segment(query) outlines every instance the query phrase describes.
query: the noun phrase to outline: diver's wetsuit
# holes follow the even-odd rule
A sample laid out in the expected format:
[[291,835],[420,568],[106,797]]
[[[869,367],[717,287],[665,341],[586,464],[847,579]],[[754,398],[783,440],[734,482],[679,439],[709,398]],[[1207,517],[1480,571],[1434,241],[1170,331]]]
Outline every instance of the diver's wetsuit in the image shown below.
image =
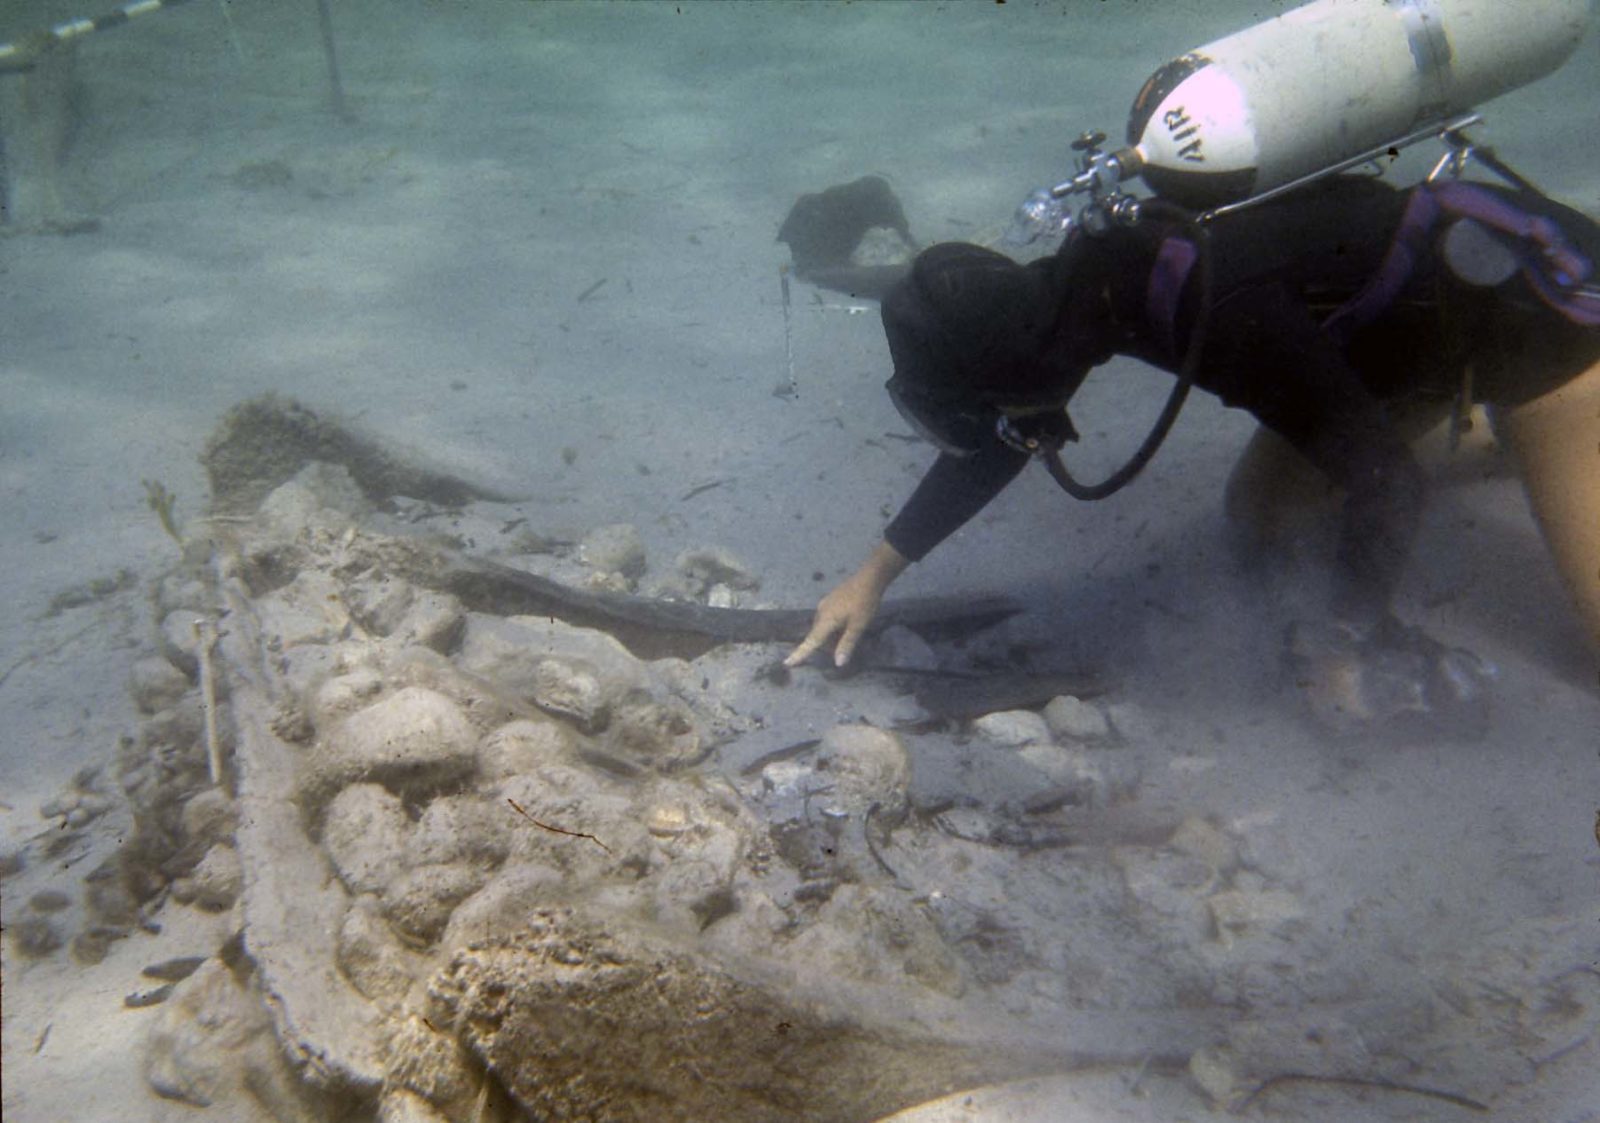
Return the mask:
[[[1217,220],[1212,225],[1214,274],[1212,315],[1195,385],[1256,416],[1347,492],[1338,549],[1334,610],[1348,620],[1371,620],[1386,610],[1418,523],[1423,487],[1421,471],[1391,421],[1391,413],[1447,408],[1462,388],[1464,363],[1472,361],[1474,397],[1499,405],[1518,405],[1562,384],[1600,356],[1600,333],[1578,327],[1538,300],[1518,275],[1492,289],[1470,287],[1455,279],[1430,251],[1422,255],[1397,296],[1364,326],[1340,333],[1323,328],[1324,319],[1362,290],[1383,261],[1410,195],[1368,178],[1339,178],[1309,192]],[[1183,231],[1176,223],[1149,220],[1101,235],[1075,234],[1054,257],[1018,267],[1059,311],[1052,323],[1040,325],[1036,363],[1013,363],[1005,396],[1015,393],[1016,369],[1035,370],[1036,395],[1064,403],[1090,368],[1119,353],[1173,372],[1179,368],[1201,298],[1198,270],[1190,270],[1173,314],[1153,315],[1152,270],[1163,241]],[[1019,473],[1029,458],[990,435],[972,456],[941,455],[885,532],[886,541],[908,560],[919,560],[984,506]],[[931,361],[925,325],[928,300],[914,273],[884,300],[883,316],[897,368]],[[1600,260],[1600,229],[1582,216],[1538,196],[1531,200],[1506,194],[1553,217],[1593,260]]]

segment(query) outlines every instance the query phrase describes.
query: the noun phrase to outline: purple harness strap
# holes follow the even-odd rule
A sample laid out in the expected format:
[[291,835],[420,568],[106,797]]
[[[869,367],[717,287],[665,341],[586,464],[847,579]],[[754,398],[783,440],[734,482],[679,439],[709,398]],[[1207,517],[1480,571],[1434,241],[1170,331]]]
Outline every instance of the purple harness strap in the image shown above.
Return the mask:
[[1161,244],[1148,278],[1145,305],[1146,320],[1155,329],[1169,353],[1176,351],[1176,319],[1178,304],[1185,284],[1198,256],[1198,250],[1192,241],[1175,236],[1168,236]]
[[1521,263],[1521,274],[1541,300],[1579,326],[1600,326],[1600,297],[1582,287],[1593,275],[1594,265],[1569,241],[1557,223],[1549,217],[1525,210],[1502,196],[1479,185],[1461,181],[1448,181],[1436,184],[1424,184],[1413,190],[1391,244],[1377,271],[1361,291],[1325,319],[1323,328],[1342,344],[1356,330],[1370,323],[1390,305],[1412,274],[1441,215],[1470,218],[1515,242],[1514,248]]

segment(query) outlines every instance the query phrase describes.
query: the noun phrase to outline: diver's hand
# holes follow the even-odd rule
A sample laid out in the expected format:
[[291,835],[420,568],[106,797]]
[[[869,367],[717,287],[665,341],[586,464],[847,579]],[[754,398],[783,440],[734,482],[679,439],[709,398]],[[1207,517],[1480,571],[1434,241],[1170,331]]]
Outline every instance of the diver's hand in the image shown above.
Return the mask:
[[820,600],[811,630],[801,643],[784,659],[784,666],[798,666],[835,636],[839,637],[834,654],[834,664],[841,667],[848,662],[866,629],[876,614],[884,592],[892,582],[910,563],[891,546],[883,541],[860,568]]

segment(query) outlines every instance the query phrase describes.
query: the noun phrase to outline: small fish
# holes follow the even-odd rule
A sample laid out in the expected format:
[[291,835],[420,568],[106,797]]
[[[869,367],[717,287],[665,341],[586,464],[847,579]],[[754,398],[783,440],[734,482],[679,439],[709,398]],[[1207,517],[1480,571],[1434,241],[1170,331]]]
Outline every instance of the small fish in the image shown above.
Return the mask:
[[145,967],[141,973],[150,978],[173,982],[181,981],[194,973],[207,959],[203,956],[188,956],[168,959]]
[[124,1005],[129,1008],[143,1008],[159,1004],[167,1000],[175,988],[176,983],[166,983],[160,987],[147,991],[134,992],[125,996]]

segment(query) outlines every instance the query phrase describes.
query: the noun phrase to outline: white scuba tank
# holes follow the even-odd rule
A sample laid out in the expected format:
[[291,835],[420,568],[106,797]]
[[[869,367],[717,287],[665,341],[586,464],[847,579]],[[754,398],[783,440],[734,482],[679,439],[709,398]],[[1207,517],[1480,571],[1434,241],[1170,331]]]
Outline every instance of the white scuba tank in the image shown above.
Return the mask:
[[1147,79],[1133,105],[1122,159],[1157,194],[1190,207],[1210,207],[1256,194],[1365,152],[1551,73],[1573,52],[1589,21],[1591,0],[1318,0],[1171,60]]

